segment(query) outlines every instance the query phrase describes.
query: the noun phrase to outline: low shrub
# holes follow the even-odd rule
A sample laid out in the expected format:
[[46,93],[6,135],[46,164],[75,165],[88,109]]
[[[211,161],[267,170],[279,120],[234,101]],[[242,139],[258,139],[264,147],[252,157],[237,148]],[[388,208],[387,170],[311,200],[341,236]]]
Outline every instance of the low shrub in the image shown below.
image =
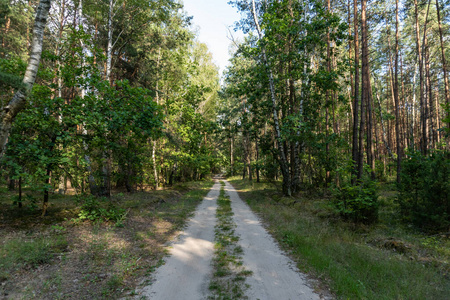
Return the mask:
[[333,203],[338,212],[344,219],[359,223],[373,223],[377,221],[378,217],[378,211],[379,207],[377,191],[375,182],[369,179],[365,179],[357,185],[352,185],[348,184],[334,189],[334,198]]
[[398,187],[399,194],[397,199],[403,219],[423,229],[447,229],[450,225],[450,152],[446,151],[436,151],[427,156],[422,155],[419,151],[412,151],[407,154],[407,158],[403,160],[402,166],[402,170],[400,175],[401,181]]
[[86,195],[81,201],[79,197],[77,202],[81,203],[81,207],[78,216],[80,220],[101,221],[114,221],[117,225],[121,226],[126,214],[126,210],[121,208],[117,208],[112,202],[105,198],[100,198],[90,195]]

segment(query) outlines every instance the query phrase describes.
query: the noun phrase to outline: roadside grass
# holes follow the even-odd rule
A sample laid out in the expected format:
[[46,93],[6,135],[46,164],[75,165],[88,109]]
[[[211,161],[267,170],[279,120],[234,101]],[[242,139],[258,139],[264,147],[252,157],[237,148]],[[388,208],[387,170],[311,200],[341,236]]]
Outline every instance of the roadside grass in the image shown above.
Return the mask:
[[0,298],[17,299],[103,299],[135,296],[135,291],[145,278],[161,264],[166,253],[164,246],[185,224],[186,220],[193,212],[212,186],[212,180],[179,184],[167,189],[129,194],[117,193],[107,201],[98,201],[97,206],[107,209],[113,207],[118,211],[125,212],[119,223],[115,220],[106,221],[102,218],[92,220],[80,218],[83,200],[74,196],[51,195],[48,216],[41,217],[39,209],[29,206],[27,202],[22,209],[12,206],[14,193],[6,191],[0,195],[0,205],[4,208],[0,213]]
[[232,218],[233,214],[231,207],[231,202],[229,196],[225,194],[224,188],[225,184],[222,180],[220,194],[217,200],[218,207],[216,213],[217,219],[217,223],[215,227],[215,253],[212,261],[214,273],[208,288],[213,292],[209,299],[231,300],[234,299],[247,299],[244,294],[245,290],[249,287],[245,283],[245,278],[253,273],[245,269],[242,265],[242,257],[243,251],[242,247],[237,244],[239,238],[235,233],[235,225]]
[[395,215],[394,192],[388,187],[382,187],[380,200],[381,204],[380,220],[378,224],[370,226],[347,223],[340,220],[330,205],[330,199],[319,193],[315,195],[304,193],[297,197],[288,198],[282,197],[273,183],[252,183],[232,177],[229,181],[237,189],[240,195],[262,219],[267,228],[297,263],[298,268],[323,282],[322,290],[328,288],[339,299],[447,299],[450,294],[449,262],[450,240],[444,235],[428,236],[402,224]]
[[55,257],[57,255],[67,250],[68,243],[66,237],[62,235],[56,235],[52,236],[36,236],[35,238],[31,238],[24,236],[4,241],[0,248],[0,282],[7,280],[10,276],[10,273],[22,269],[32,269],[37,267],[37,266],[51,262]]

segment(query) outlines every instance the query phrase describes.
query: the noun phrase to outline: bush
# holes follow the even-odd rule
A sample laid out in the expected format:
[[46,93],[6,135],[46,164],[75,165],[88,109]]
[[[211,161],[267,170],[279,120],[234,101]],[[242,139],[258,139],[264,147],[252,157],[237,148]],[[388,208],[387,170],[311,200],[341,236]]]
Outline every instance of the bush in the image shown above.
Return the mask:
[[123,219],[125,218],[126,212],[124,209],[118,208],[110,201],[105,198],[98,198],[94,196],[90,195],[89,196],[85,196],[83,200],[78,200],[81,204],[81,208],[78,215],[80,220],[101,221],[112,221],[116,222],[116,225],[122,225]]
[[402,170],[400,176],[401,182],[398,186],[399,194],[397,199],[400,207],[400,211],[406,221],[412,222],[416,226],[425,229],[447,229],[450,225],[450,152],[446,151],[437,151],[428,156],[424,156],[419,151],[409,152],[402,164]]
[[372,223],[378,220],[378,207],[379,209],[378,197],[375,182],[366,178],[365,180],[358,185],[353,186],[349,184],[334,190],[334,200],[333,202],[339,213],[344,219],[359,223]]

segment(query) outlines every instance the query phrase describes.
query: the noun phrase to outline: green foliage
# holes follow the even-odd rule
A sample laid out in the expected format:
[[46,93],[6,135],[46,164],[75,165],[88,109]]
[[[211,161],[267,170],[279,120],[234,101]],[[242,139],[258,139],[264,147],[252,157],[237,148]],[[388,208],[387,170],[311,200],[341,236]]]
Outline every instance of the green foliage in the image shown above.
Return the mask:
[[359,223],[372,223],[378,220],[378,210],[379,206],[378,199],[377,190],[375,182],[369,179],[364,179],[359,185],[353,185],[347,184],[341,187],[334,189],[334,198],[333,203],[341,216],[346,219]]
[[18,202],[21,201],[24,206],[31,211],[35,211],[38,207],[37,203],[38,201],[33,195],[29,194],[25,194],[23,198],[20,200],[18,195],[13,197],[13,206],[18,207],[16,206],[20,203]]
[[[88,220],[93,222],[112,221],[116,223],[116,226],[123,226],[123,222],[126,215],[126,210],[121,208],[116,207],[111,201],[105,198],[100,198],[90,195],[83,195],[78,198],[78,200],[81,204],[80,211],[78,215],[79,220]],[[81,200],[80,198],[84,198]]]
[[0,29],[6,23],[7,17],[10,12],[9,1],[5,0],[0,0]]
[[417,151],[410,151],[402,163],[401,182],[398,186],[399,193],[398,197],[401,213],[405,220],[411,222],[418,227],[426,229],[446,229],[450,224],[450,155],[449,151],[434,151],[430,156],[425,156]]

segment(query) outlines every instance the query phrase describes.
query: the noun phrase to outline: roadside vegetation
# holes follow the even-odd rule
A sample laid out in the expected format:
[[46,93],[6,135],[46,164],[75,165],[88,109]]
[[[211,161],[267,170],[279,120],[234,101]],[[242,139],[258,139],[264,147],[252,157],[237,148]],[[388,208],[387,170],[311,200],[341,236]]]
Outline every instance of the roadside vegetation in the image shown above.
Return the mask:
[[160,264],[165,255],[164,244],[181,228],[212,185],[212,181],[201,181],[174,185],[173,188],[148,192],[139,192],[131,194],[116,193],[109,200],[87,197],[51,195],[52,204],[48,209],[48,216],[40,217],[40,211],[30,203],[25,203],[21,210],[15,207],[12,200],[16,195],[3,189],[0,194],[0,204],[3,208],[0,215],[0,299],[111,299],[133,295],[136,287]]
[[242,258],[243,250],[241,246],[237,244],[240,238],[235,233],[235,229],[236,225],[232,219],[233,213],[231,207],[231,202],[229,197],[225,192],[224,188],[225,184],[222,180],[220,194],[217,200],[218,207],[216,212],[217,220],[217,224],[215,228],[215,252],[212,264],[214,270],[209,289],[213,292],[209,299],[229,300],[236,299],[247,299],[244,294],[247,287],[245,283],[246,276],[252,275],[252,272],[245,269],[242,265]]
[[401,221],[396,212],[399,208],[395,201],[396,195],[391,185],[387,184],[379,187],[379,212],[378,223],[370,225],[348,221],[343,221],[330,196],[322,190],[305,191],[294,197],[283,197],[279,188],[279,182],[268,182],[254,183],[234,177],[229,180],[238,191],[240,195],[260,217],[268,229],[280,244],[297,263],[298,268],[318,279],[339,299],[447,299],[450,292],[450,242],[448,234],[426,234]]

